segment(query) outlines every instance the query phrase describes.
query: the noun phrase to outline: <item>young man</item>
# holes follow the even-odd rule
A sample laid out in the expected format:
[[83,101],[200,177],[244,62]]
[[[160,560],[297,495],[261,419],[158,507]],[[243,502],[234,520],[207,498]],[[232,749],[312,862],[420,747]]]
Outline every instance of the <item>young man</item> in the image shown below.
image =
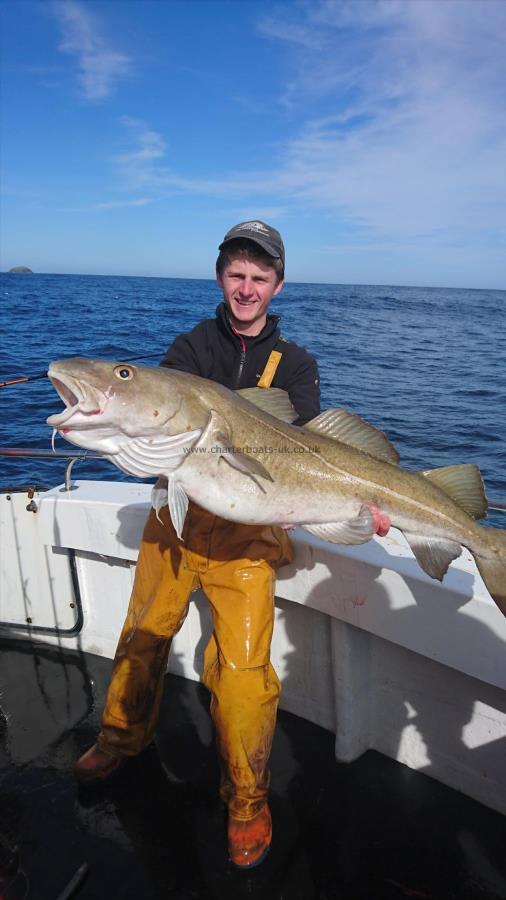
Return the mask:
[[[268,763],[281,685],[270,663],[276,569],[293,558],[287,532],[270,526],[237,525],[210,514],[192,502],[187,514],[182,542],[176,537],[166,505],[160,510],[161,524],[152,509],[145,527],[128,614],[119,641],[98,741],[76,764],[76,775],[83,783],[93,783],[114,773],[124,758],[139,753],[151,740],[157,721],[171,639],[184,622],[191,591],[201,585],[211,604],[214,630],[205,653],[203,679],[211,694],[211,712],[216,729],[222,776],[220,793],[228,808],[228,837],[230,857],[236,866],[247,868],[261,863],[271,842],[271,819],[267,802],[269,782]],[[203,321],[190,332],[176,338],[161,364],[212,379],[232,389],[275,386],[286,390],[299,417],[294,424],[303,424],[319,413],[319,375],[314,357],[279,334],[278,317],[268,314],[269,303],[283,288],[285,253],[280,233],[261,221],[251,221],[234,226],[224,237],[216,265],[217,279],[225,301],[218,306],[215,319]]]

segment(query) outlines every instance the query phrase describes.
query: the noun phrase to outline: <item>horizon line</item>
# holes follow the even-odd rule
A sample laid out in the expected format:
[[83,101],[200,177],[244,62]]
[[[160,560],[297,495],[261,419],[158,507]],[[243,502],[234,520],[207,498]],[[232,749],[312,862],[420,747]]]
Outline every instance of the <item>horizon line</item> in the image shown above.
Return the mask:
[[[429,290],[457,290],[506,292],[506,286],[502,288],[482,287],[468,287],[449,285],[396,284],[391,282],[380,283],[364,282],[298,281],[285,279],[285,286],[292,284],[350,287],[381,287],[418,289]],[[10,270],[0,271],[0,275],[48,275],[60,277],[120,278],[148,278],[164,280],[184,280],[215,281],[213,276],[152,275],[135,275],[94,273],[34,271],[14,271]]]

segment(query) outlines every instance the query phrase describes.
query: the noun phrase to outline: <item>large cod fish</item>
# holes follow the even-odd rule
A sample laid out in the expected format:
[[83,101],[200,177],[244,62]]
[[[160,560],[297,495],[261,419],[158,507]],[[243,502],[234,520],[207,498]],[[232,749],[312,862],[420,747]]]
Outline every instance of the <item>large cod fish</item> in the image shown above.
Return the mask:
[[216,383],[172,369],[77,358],[52,362],[47,374],[66,406],[64,412],[49,417],[46,423],[75,445],[100,452],[125,472],[138,477],[167,476],[169,508],[177,534],[181,537],[189,498],[216,515],[241,523],[299,525],[319,537],[340,544],[367,543],[376,529],[371,507],[378,507],[405,536],[421,568],[432,577],[441,580],[463,545],[470,550],[490,594],[506,616],[506,531],[480,526],[475,520],[486,516],[487,502],[477,466],[459,465],[415,473],[399,468],[397,452],[383,433],[344,409],[327,410],[301,429],[280,420],[296,416],[283,391],[253,388],[235,393]]

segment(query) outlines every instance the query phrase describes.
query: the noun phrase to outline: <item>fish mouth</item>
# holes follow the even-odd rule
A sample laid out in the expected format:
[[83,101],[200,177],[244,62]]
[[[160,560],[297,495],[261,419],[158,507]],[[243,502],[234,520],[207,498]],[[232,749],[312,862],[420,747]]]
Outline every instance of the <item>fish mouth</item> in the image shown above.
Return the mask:
[[50,380],[67,407],[71,407],[76,406],[79,402],[80,398],[77,394],[73,392],[69,386],[59,379],[55,377],[51,377]]
[[96,427],[96,419],[92,421],[91,417],[101,416],[104,412],[109,398],[104,392],[88,383],[69,375],[56,372],[49,367],[48,376],[55,389],[65,405],[65,409],[60,413],[48,417],[46,421],[49,426],[59,430],[65,425],[65,429],[77,428]]

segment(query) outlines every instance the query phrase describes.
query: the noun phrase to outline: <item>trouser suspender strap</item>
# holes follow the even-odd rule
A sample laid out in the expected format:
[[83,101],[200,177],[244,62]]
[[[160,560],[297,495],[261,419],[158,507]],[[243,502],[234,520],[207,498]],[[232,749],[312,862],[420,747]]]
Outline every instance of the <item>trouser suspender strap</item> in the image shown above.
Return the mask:
[[264,388],[269,388],[271,385],[275,375],[278,366],[282,356],[281,352],[274,350],[270,354],[262,374],[257,384],[257,387]]

